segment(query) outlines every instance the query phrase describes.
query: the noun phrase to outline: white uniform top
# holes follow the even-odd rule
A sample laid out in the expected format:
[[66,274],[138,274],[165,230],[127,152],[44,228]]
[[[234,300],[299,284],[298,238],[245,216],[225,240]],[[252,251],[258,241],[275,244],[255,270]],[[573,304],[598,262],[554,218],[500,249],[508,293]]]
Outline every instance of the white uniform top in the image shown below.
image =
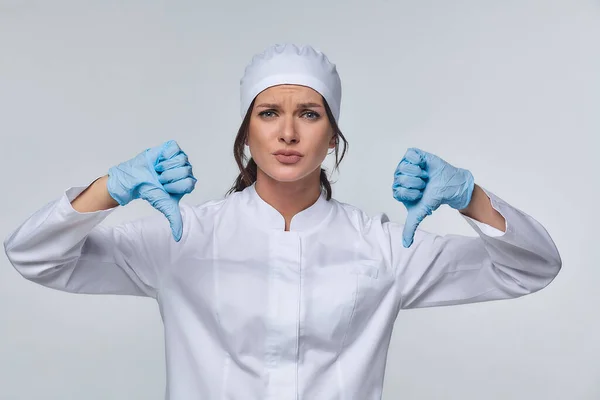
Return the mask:
[[166,399],[177,400],[219,399],[326,400],[338,399],[369,400],[381,398],[387,353],[394,322],[400,309],[460,304],[514,298],[540,290],[551,282],[561,268],[561,259],[553,241],[540,223],[486,190],[494,208],[506,218],[506,233],[464,216],[479,236],[439,235],[417,229],[412,246],[407,249],[402,246],[402,224],[390,222],[384,212],[370,217],[358,208],[321,196],[313,205],[292,217],[290,231],[284,231],[284,217],[257,195],[254,185],[220,200],[213,200],[194,206],[181,203],[184,233],[179,244],[173,239],[167,219],[161,213],[111,227],[99,224],[116,208],[80,214],[69,203],[88,186],[69,187],[62,196],[34,213],[7,237],[4,244],[9,260],[23,277],[48,287],[70,292],[148,296],[157,299],[165,329],[167,376]]

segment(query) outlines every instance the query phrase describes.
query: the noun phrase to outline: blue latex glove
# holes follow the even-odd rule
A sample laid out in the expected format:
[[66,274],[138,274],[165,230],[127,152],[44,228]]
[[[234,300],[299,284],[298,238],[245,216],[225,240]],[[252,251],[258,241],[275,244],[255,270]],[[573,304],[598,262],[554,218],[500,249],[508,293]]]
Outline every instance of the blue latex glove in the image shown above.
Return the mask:
[[474,178],[469,170],[454,167],[439,157],[416,148],[409,148],[398,165],[394,174],[393,197],[404,204],[407,209],[408,213],[403,232],[403,244],[407,249],[412,243],[416,229],[423,219],[437,209],[441,204],[447,204],[451,207],[458,210],[465,208],[469,205],[474,187]]
[[122,207],[131,201],[140,198],[149,202],[152,206],[165,215],[169,222],[174,239],[178,242],[181,238],[183,227],[182,217],[179,206],[179,201],[186,193],[190,193],[194,188],[197,180],[193,175],[191,166],[186,155],[174,140],[170,140],[161,145],[147,149],[133,158],[109,169],[107,187],[109,193]]

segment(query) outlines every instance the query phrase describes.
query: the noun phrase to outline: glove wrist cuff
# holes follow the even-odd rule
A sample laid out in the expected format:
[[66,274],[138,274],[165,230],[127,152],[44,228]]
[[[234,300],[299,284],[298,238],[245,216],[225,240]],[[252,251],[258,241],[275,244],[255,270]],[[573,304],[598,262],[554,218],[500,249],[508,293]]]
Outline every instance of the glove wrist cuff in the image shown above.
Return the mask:
[[464,190],[463,189],[463,194],[450,204],[449,204],[451,208],[459,210],[466,208],[470,203],[472,196],[474,188],[474,178],[471,172],[467,170],[461,170],[466,176],[466,180],[463,186]]
[[109,194],[114,200],[118,202],[120,206],[124,206],[133,200],[132,194],[131,190],[124,187],[120,182],[118,178],[118,171],[117,167],[111,167],[108,172],[107,187]]

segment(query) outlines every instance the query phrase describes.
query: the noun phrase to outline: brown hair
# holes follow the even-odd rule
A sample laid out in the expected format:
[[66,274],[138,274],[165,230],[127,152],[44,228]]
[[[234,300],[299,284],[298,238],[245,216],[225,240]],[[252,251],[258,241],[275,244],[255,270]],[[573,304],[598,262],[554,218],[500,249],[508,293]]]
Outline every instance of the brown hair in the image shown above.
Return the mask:
[[[243,163],[248,159],[244,152],[246,140],[248,136],[251,114],[255,100],[253,100],[241,124],[234,142],[233,153],[240,172],[233,185],[226,194],[228,195],[234,192],[241,191],[255,182],[257,178],[257,164],[251,156],[245,167]],[[335,142],[335,150],[336,162],[334,167],[334,171],[338,168],[347,150],[348,143],[339,128],[328,104],[324,98],[322,97],[327,116],[334,132]],[[326,174],[326,169],[321,168],[320,179],[321,190],[326,190],[327,200],[331,200],[332,194],[331,185]],[[339,138],[344,142],[344,147],[341,156],[338,160],[339,148]]]

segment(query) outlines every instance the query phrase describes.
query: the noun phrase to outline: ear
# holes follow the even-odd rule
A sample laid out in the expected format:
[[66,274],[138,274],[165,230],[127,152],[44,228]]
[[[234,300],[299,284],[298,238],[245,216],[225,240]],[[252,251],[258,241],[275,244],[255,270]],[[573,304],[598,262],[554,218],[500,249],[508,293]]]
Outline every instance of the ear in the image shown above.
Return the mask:
[[336,144],[336,135],[333,135],[331,139],[330,140],[329,144],[329,148],[335,148]]

